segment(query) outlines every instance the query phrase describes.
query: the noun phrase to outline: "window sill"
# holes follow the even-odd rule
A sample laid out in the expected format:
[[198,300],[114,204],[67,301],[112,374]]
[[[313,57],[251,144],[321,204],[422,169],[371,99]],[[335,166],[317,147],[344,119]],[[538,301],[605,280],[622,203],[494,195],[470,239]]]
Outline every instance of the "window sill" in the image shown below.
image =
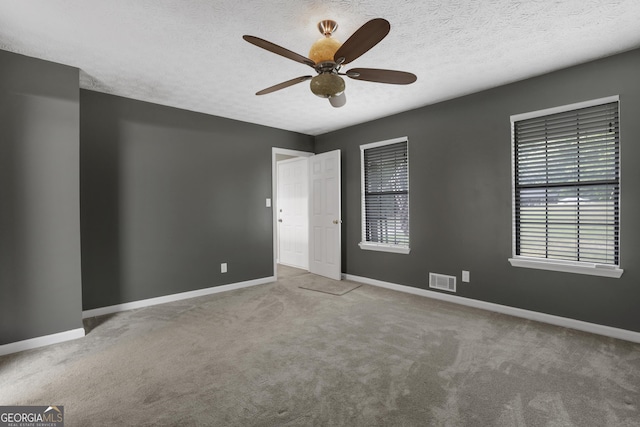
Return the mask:
[[514,267],[519,267],[546,270],[598,276],[613,278],[620,278],[625,270],[617,267],[605,265],[586,263],[577,263],[543,260],[515,257],[517,258],[509,258],[510,264]]
[[386,252],[404,254],[408,254],[411,252],[409,247],[390,245],[378,244],[366,242],[360,242],[359,245],[361,249],[366,250]]

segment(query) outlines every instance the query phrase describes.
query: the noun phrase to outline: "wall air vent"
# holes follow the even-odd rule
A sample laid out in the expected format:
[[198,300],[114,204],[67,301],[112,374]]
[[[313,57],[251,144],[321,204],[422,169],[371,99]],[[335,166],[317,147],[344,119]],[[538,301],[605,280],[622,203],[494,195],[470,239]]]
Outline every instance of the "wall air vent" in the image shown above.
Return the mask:
[[449,291],[452,292],[456,292],[456,278],[457,277],[434,273],[429,273],[429,287],[431,288]]

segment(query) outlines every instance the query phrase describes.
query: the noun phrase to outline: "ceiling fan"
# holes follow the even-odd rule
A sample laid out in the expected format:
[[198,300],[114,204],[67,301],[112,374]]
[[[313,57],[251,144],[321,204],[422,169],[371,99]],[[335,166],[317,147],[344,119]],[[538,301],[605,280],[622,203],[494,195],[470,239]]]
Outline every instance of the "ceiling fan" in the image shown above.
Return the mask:
[[363,25],[350,37],[342,44],[331,36],[337,29],[337,23],[332,20],[324,20],[318,23],[318,28],[324,37],[315,42],[310,49],[308,58],[270,42],[254,36],[244,35],[243,39],[250,43],[274,53],[312,67],[317,72],[316,76],[306,75],[280,83],[257,92],[256,95],[264,95],[309,80],[311,91],[319,97],[328,98],[332,106],[341,107],[346,104],[345,87],[344,80],[339,76],[346,76],[353,79],[373,82],[393,84],[410,84],[416,81],[417,77],[411,73],[401,71],[369,68],[354,68],[344,72],[340,71],[342,66],[355,60],[380,42],[390,32],[390,24],[386,19],[378,18],[369,21]]

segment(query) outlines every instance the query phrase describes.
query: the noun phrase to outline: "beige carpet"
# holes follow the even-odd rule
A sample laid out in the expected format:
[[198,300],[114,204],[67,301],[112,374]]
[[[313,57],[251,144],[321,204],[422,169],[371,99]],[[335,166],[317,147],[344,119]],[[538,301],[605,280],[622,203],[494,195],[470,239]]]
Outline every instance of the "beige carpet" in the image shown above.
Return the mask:
[[303,272],[281,268],[279,282],[92,319],[86,321],[86,338],[0,358],[0,405],[65,405],[66,426],[447,426],[640,426],[640,345],[634,344],[364,285],[340,297],[298,288]]

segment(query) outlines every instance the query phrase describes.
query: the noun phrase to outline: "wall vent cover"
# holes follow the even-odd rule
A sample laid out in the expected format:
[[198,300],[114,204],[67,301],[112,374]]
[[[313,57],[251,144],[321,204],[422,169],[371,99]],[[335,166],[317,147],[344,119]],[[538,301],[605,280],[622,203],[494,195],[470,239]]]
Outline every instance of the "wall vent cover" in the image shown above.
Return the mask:
[[429,287],[432,288],[449,291],[452,292],[456,292],[456,276],[450,276],[441,274],[433,273],[429,273]]

